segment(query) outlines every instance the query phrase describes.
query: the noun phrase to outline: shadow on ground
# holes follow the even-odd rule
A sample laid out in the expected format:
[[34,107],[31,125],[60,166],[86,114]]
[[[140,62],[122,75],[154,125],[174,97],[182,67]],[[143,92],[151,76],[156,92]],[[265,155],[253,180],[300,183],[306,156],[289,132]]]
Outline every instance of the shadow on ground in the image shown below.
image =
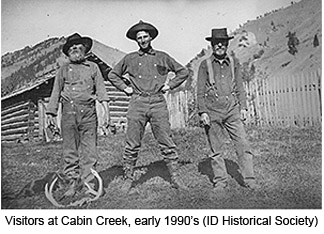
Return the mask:
[[[155,177],[159,177],[167,182],[171,183],[171,175],[164,160],[163,160],[153,162],[148,165],[137,167],[135,167],[135,176],[136,178],[132,185],[132,187],[142,184]],[[50,172],[40,179],[32,181],[27,184],[15,195],[4,195],[3,199],[15,199],[25,197],[30,197],[39,194],[44,193],[44,190],[46,183],[51,183],[56,176],[63,176],[55,172]],[[108,188],[109,184],[117,177],[123,176],[123,167],[119,165],[115,165],[111,167],[99,172],[99,174],[103,180],[103,184],[104,188]],[[239,167],[237,163],[229,159],[225,159],[225,162],[228,174],[238,182],[242,187],[244,183],[242,176],[239,171]],[[211,158],[204,158],[198,165],[198,170],[202,175],[206,175],[209,179],[212,183],[214,175],[211,165]],[[182,166],[191,162],[181,162]]]
[[[235,162],[229,159],[225,159],[225,164],[227,172],[230,176],[236,180],[239,185],[244,186],[244,180],[239,170],[239,165]],[[214,174],[212,169],[211,162],[211,158],[204,158],[198,165],[198,170],[201,174],[206,175],[209,179],[212,184],[213,182]]]

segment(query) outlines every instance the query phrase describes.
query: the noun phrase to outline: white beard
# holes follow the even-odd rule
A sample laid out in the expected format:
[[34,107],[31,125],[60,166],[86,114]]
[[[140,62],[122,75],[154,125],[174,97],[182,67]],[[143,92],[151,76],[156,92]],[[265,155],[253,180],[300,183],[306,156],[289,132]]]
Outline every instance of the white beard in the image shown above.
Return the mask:
[[79,62],[83,60],[84,60],[85,56],[85,55],[82,51],[78,50],[75,50],[69,53],[69,57],[70,61],[75,62]]

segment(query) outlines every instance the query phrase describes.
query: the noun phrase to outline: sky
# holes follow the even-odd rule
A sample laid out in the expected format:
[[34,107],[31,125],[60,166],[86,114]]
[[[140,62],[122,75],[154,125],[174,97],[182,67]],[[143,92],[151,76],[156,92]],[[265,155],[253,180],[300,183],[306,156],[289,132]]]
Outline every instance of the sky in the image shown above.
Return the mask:
[[104,44],[127,53],[138,49],[136,42],[127,39],[125,35],[128,29],[140,20],[152,23],[160,31],[158,36],[151,44],[156,49],[165,51],[181,63],[185,65],[198,53],[209,44],[204,38],[210,36],[212,28],[227,27],[229,32],[234,30],[247,21],[272,10],[289,6],[292,0],[90,0],[1,0],[1,55],[21,49],[27,46],[33,46],[49,38],[67,36],[77,32],[85,36],[89,36]]

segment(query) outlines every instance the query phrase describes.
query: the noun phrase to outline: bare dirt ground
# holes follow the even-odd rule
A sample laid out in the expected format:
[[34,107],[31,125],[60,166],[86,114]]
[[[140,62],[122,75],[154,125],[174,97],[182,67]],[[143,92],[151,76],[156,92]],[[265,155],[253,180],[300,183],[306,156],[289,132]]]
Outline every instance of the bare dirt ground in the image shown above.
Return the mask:
[[[97,169],[104,181],[105,195],[96,201],[79,208],[84,209],[322,209],[322,182],[321,127],[303,128],[264,128],[248,127],[249,138],[255,156],[254,160],[256,176],[261,188],[257,190],[248,190],[240,185],[240,176],[236,156],[231,144],[227,142],[226,163],[229,176],[229,186],[225,197],[219,197],[213,192],[211,183],[212,173],[208,156],[209,152],[204,134],[202,129],[179,130],[173,132],[175,142],[178,146],[182,165],[180,173],[189,190],[177,190],[170,186],[170,176],[159,153],[158,146],[150,132],[145,135],[137,166],[138,179],[134,183],[130,195],[122,194],[120,190],[122,183],[121,178],[122,174],[121,159],[123,151],[123,134],[105,137],[101,137],[99,141],[99,150],[100,162]],[[16,144],[2,144],[1,153],[2,166],[1,185],[2,209],[51,209],[55,208],[46,198],[44,194],[44,187],[55,171],[59,171],[62,167],[61,152],[61,142],[44,144],[38,143]]]

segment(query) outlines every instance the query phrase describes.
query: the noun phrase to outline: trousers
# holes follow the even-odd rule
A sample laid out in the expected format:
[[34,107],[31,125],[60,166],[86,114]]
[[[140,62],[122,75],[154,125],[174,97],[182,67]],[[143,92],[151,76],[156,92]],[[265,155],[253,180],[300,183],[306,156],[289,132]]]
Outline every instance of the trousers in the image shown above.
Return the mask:
[[131,97],[128,110],[127,117],[127,121],[128,121],[126,134],[124,158],[125,161],[136,161],[141,144],[142,139],[144,135],[146,124],[150,123],[152,130],[153,134],[159,145],[160,150],[162,155],[165,159],[177,159],[178,155],[176,150],[176,146],[173,141],[171,135],[171,129],[169,119],[169,114],[166,101],[162,93],[157,94],[146,96],[138,95],[136,94]]
[[214,175],[214,184],[217,184],[219,182],[225,182],[227,179],[227,172],[223,156],[224,152],[225,137],[224,133],[227,132],[233,143],[235,148],[238,159],[239,164],[241,173],[244,178],[254,178],[253,161],[253,157],[244,127],[242,122],[240,118],[240,114],[239,105],[233,101],[229,100],[229,103],[226,108],[218,110],[211,120],[210,126],[205,126],[205,130],[207,137],[208,143],[212,152],[211,158],[211,162]]
[[79,178],[77,177],[86,178],[90,173],[90,168],[94,168],[97,162],[97,119],[95,105],[94,103],[90,105],[89,104],[85,105],[77,104],[72,101],[70,102],[64,102],[62,106],[62,119],[61,124],[63,143],[64,174],[71,178]]

